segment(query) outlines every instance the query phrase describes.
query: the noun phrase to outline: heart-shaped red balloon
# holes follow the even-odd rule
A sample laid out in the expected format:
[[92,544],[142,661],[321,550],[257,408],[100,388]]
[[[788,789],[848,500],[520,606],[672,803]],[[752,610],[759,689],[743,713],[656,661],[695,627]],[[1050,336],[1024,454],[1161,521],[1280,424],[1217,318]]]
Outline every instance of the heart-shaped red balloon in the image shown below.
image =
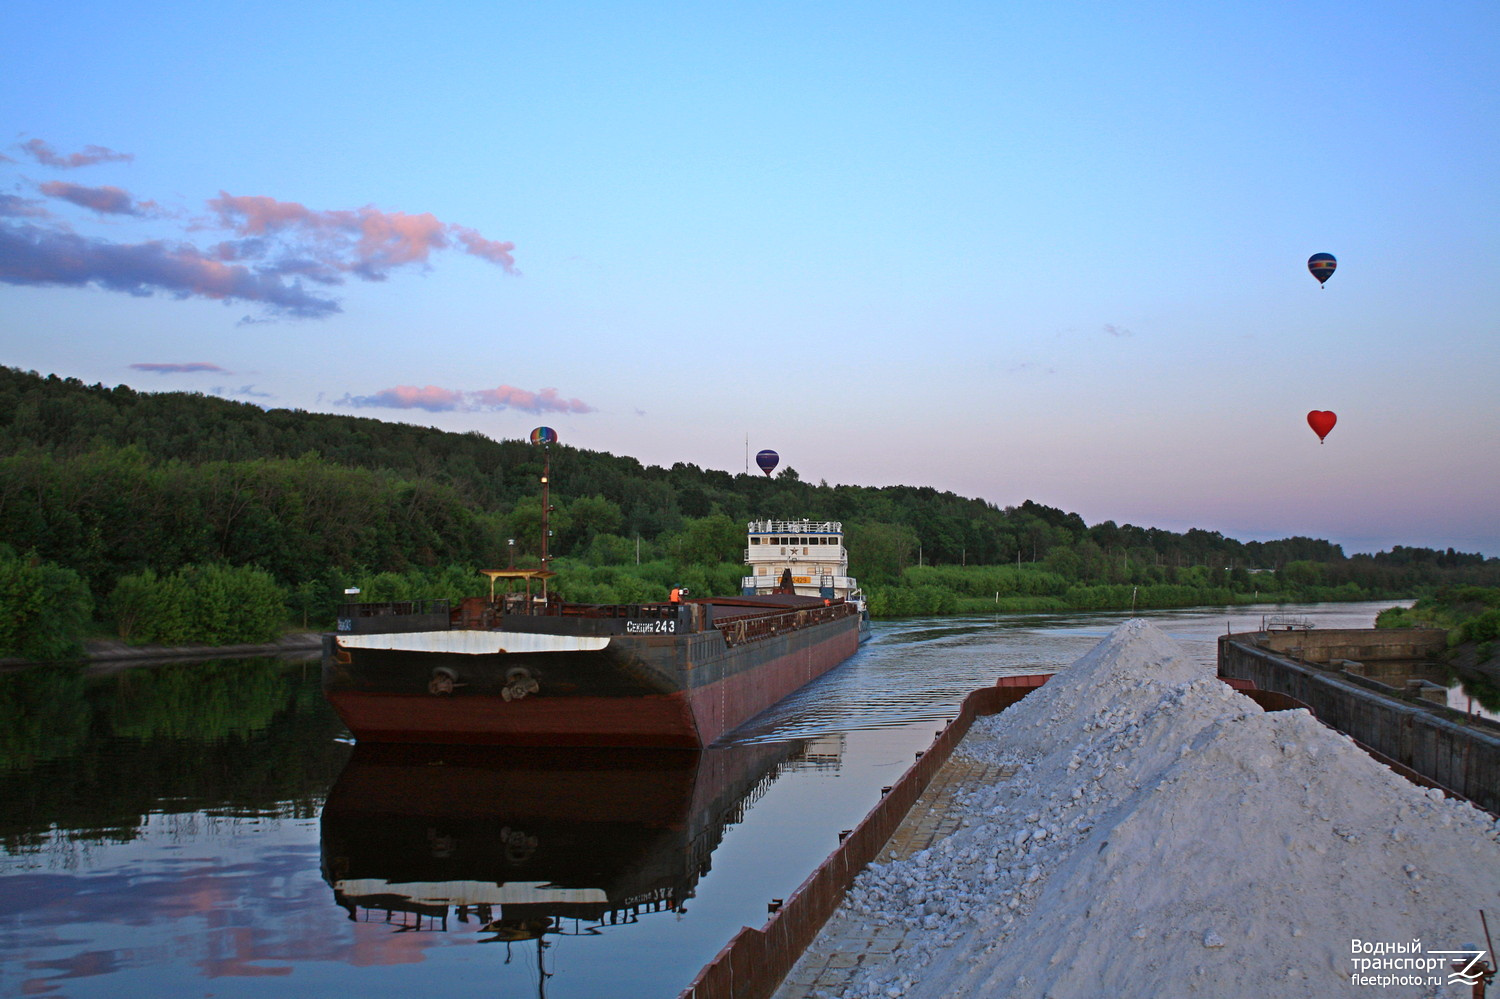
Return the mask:
[[1335,426],[1337,419],[1336,414],[1331,411],[1321,411],[1315,410],[1308,413],[1307,422],[1318,436],[1321,442]]

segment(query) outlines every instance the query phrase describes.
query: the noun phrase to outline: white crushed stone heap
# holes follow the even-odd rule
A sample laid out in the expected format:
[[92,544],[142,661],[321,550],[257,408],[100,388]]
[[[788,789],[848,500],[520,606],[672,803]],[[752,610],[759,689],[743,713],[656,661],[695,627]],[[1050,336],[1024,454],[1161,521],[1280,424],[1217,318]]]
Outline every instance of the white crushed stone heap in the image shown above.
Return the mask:
[[[1267,713],[1188,658],[1174,641],[1139,618],[1120,625],[1097,647],[1014,707],[976,723],[955,753],[1020,767],[1014,778],[963,793],[953,804],[963,817],[960,831],[908,860],[873,863],[858,879],[828,931],[906,927],[905,941],[893,955],[870,955],[841,997],[1127,999],[1191,995],[1222,997],[1470,996],[1470,988],[1441,971],[1360,963],[1484,945],[1479,909],[1500,929],[1500,826],[1486,813],[1403,780],[1303,710]],[[1400,944],[1409,949],[1420,940],[1416,954],[1374,954]],[[1356,978],[1363,974],[1399,976],[1392,981]]]

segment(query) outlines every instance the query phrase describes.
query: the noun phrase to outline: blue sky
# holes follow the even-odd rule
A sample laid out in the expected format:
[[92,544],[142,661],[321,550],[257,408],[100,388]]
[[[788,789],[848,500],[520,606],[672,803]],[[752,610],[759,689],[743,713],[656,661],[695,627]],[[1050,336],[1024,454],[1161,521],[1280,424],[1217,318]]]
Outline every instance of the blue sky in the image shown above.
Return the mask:
[[[1030,498],[1099,521],[1216,530],[1244,540],[1309,534],[1367,552],[1405,543],[1500,555],[1500,204],[1499,9],[1493,4],[941,4],[399,3],[13,3],[0,10],[9,45],[0,109],[0,364],[147,390],[201,390],[264,405],[373,416],[508,438],[547,422],[569,445],[742,472],[746,449],[776,448],[804,479],[833,483],[929,485],[1009,506]],[[1321,290],[1304,265],[1312,252],[1334,252],[1340,267]],[[1335,410],[1339,423],[1322,445],[1304,421],[1308,410]]]

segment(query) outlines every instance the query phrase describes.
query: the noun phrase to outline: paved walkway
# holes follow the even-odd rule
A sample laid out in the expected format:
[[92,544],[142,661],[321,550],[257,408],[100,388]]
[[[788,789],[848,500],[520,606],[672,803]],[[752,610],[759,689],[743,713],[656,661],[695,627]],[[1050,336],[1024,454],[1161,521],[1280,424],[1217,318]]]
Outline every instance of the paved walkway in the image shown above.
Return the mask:
[[[773,999],[817,999],[821,996],[840,996],[869,956],[889,955],[904,946],[905,928],[865,927],[857,920],[837,920],[835,915],[828,922],[776,992]],[[951,834],[959,827],[961,816],[952,806],[955,795],[969,788],[993,783],[1012,777],[1015,769],[954,757],[947,761],[912,807],[879,856],[882,861],[907,858]]]

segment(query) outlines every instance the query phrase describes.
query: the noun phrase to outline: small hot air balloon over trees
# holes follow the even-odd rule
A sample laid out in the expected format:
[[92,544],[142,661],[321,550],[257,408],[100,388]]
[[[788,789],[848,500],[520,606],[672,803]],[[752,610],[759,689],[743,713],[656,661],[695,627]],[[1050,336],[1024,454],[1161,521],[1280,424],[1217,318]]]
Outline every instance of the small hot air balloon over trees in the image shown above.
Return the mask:
[[1309,258],[1307,265],[1309,270],[1322,286],[1335,271],[1337,264],[1336,258],[1332,254],[1324,253],[1316,253]]
[[558,436],[554,429],[546,426],[542,426],[534,429],[530,435],[530,442],[534,445],[550,445],[557,442]]
[[1337,419],[1336,414],[1331,411],[1321,411],[1316,410],[1308,412],[1307,421],[1309,425],[1318,436],[1321,444],[1336,423]]
[[758,452],[755,459],[758,467],[769,477],[779,463],[779,456],[776,451],[769,449],[765,449]]

